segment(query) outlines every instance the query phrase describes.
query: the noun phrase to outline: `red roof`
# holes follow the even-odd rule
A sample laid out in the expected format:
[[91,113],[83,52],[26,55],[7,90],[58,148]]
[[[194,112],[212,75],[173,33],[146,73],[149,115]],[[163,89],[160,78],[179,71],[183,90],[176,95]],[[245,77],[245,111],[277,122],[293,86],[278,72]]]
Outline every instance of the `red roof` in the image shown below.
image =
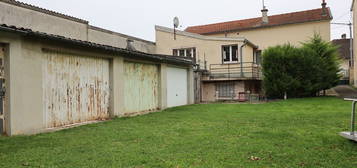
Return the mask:
[[350,58],[350,39],[335,39],[337,40],[333,40],[332,43],[338,46],[339,48],[338,50],[340,58],[349,60]]
[[262,17],[226,22],[204,25],[188,27],[185,31],[193,33],[202,34],[209,34],[222,33],[236,31],[253,29],[260,28],[291,24],[309,22],[327,20],[332,20],[332,16],[330,10],[330,8],[326,8],[326,15],[323,15],[323,8],[318,8],[320,9],[316,9],[291,13],[277,15],[269,16],[269,23],[263,24],[262,21]]

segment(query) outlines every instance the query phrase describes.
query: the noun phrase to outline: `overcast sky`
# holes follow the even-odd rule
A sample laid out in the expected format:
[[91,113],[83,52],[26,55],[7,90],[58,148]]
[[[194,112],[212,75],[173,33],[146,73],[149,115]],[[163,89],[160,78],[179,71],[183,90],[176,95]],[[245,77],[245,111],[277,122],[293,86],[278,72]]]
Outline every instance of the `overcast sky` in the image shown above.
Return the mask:
[[[69,15],[77,17],[89,21],[91,25],[134,36],[155,42],[155,37],[154,26],[159,25],[168,27],[172,27],[173,17],[178,16],[180,20],[182,30],[188,26],[235,20],[257,17],[261,16],[262,0],[49,0],[19,0],[21,1]],[[306,10],[320,8],[322,0],[265,0],[266,5],[269,10],[269,15],[285,13]],[[351,20],[350,11],[352,0],[327,0],[328,6],[331,7],[334,18],[333,22],[341,22],[346,23]],[[344,33],[350,34],[347,26],[334,25],[331,27],[332,35],[332,39],[338,38]]]

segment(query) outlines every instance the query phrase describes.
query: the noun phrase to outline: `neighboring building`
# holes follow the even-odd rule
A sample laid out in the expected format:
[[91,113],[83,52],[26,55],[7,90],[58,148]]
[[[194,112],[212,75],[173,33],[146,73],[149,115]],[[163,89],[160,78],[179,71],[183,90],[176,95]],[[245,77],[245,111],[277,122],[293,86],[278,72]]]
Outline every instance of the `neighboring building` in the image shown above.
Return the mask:
[[341,61],[341,65],[340,67],[341,71],[341,75],[342,75],[340,84],[349,84],[351,80],[352,82],[353,80],[353,67],[350,51],[350,45],[351,39],[347,39],[346,36],[346,34],[342,35],[341,39],[332,40],[332,42],[333,44],[338,46],[339,48],[339,50],[338,50]]
[[262,50],[266,49],[268,47],[288,43],[295,45],[299,45],[310,38],[316,33],[320,34],[323,39],[330,42],[330,23],[333,17],[331,13],[330,8],[326,7],[326,3],[322,3],[322,8],[297,12],[277,15],[268,16],[267,9],[262,9],[262,17],[219,23],[197,26],[188,27],[185,31],[199,34],[207,36],[237,38],[242,37],[248,39],[255,44]]
[[187,57],[193,58],[198,65],[197,70],[204,70],[200,76],[196,78],[196,89],[201,90],[195,94],[201,95],[197,99],[204,101],[229,100],[239,100],[239,93],[249,92],[258,94],[260,92],[261,74],[259,63],[259,59],[256,54],[258,47],[247,39],[240,37],[233,38],[227,37],[216,37],[204,36],[197,34],[181,31],[177,31],[174,35],[174,30],[166,27],[156,26],[156,52],[160,54],[164,54],[168,55],[172,54],[176,56]]
[[69,38],[85,41],[122,48],[126,48],[131,45],[137,50],[146,53],[155,53],[155,43],[149,41],[126,35],[101,28],[90,25],[88,21],[87,21],[38,7],[13,0],[0,0],[0,24],[3,24],[30,29],[34,31],[44,32],[45,33],[63,36]]

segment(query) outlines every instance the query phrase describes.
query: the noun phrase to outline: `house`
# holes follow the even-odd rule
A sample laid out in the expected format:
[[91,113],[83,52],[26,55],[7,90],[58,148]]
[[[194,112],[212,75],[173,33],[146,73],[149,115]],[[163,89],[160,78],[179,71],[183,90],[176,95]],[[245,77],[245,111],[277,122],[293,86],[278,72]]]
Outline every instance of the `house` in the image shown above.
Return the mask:
[[256,57],[256,54],[258,47],[247,39],[240,37],[233,38],[229,37],[217,37],[205,36],[193,33],[182,31],[175,31],[172,29],[160,26],[156,26],[156,51],[160,54],[170,54],[181,57],[188,57],[194,59],[198,66],[196,70],[198,71],[203,70],[201,74],[196,78],[195,82],[196,90],[201,90],[196,95],[200,95],[199,100],[201,101],[232,100],[239,99],[239,94],[236,93],[245,92],[248,90],[252,93],[260,93],[260,87],[261,78],[259,61]]
[[284,14],[269,16],[265,6],[262,11],[262,17],[226,22],[204,25],[187,27],[184,31],[176,31],[176,36],[174,30],[164,27],[156,26],[156,53],[163,54],[187,57],[192,57],[198,66],[195,80],[196,96],[196,101],[241,100],[247,100],[248,95],[257,97],[262,94],[261,83],[262,79],[260,63],[262,51],[272,46],[288,43],[298,46],[303,42],[308,40],[317,32],[325,41],[330,41],[330,23],[332,19],[332,14],[324,0],[321,8]]
[[332,41],[333,44],[339,47],[339,49],[338,50],[341,62],[340,68],[341,70],[341,80],[340,84],[350,84],[350,81],[353,81],[353,67],[350,51],[350,47],[351,39],[347,39],[346,36],[346,34],[341,35],[341,39],[337,39],[333,40]]
[[89,25],[87,21],[12,0],[0,0],[0,71],[0,134],[15,135],[32,134],[56,130],[79,124],[84,124],[116,117],[131,116],[153,112],[171,107],[193,104],[193,61],[186,58],[155,54],[155,43],[130,36],[95,27]]

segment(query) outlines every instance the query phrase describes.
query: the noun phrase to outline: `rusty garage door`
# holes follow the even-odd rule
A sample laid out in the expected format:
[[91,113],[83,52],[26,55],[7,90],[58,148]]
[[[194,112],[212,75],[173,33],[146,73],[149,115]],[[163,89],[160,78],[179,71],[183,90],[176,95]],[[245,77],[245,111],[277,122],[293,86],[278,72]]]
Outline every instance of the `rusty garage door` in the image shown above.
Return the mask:
[[137,113],[150,111],[154,111],[159,109],[159,69],[157,65],[138,63],[129,62],[125,62],[124,66],[125,76],[125,84],[124,82],[125,88],[124,94],[125,115]]
[[50,128],[89,121],[105,119],[109,117],[109,60],[105,59],[89,57],[83,57],[79,56],[45,51],[43,58],[43,91],[45,119],[46,128]]

